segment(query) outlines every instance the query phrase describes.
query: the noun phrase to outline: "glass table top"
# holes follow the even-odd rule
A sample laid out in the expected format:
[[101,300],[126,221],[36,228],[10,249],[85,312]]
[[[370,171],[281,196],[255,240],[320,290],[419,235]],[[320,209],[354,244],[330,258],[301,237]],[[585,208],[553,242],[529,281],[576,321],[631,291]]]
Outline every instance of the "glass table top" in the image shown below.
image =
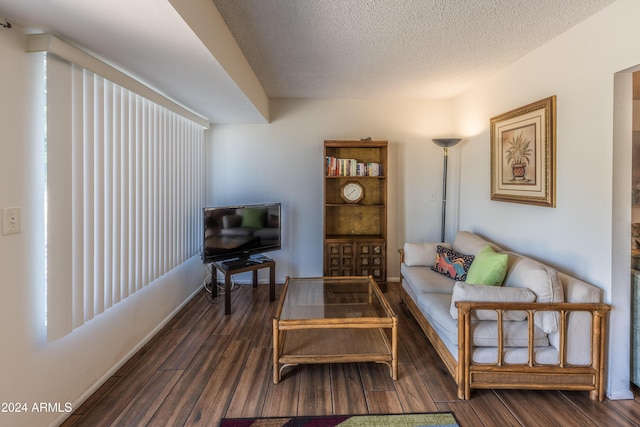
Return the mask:
[[368,318],[385,318],[394,316],[391,309],[374,280],[370,277],[360,276],[353,277],[287,278],[282,305],[278,318],[282,320]]

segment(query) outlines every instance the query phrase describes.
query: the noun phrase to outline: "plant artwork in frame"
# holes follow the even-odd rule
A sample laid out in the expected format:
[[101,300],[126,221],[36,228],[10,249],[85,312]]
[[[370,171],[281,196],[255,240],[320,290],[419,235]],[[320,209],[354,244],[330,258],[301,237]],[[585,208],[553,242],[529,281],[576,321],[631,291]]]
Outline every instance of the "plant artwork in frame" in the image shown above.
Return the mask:
[[556,96],[547,98],[495,117],[491,118],[491,200],[531,204],[555,208],[555,122]]

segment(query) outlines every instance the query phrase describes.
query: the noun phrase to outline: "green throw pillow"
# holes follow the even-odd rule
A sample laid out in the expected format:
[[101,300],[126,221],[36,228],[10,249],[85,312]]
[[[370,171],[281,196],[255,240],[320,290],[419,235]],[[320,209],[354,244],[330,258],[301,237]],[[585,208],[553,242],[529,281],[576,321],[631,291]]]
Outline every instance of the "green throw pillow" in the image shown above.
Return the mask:
[[508,263],[508,255],[497,253],[487,244],[481,251],[477,253],[469,269],[466,279],[466,283],[495,286],[501,286],[506,274]]
[[258,209],[248,208],[243,210],[242,217],[242,227],[256,228],[260,228],[264,227],[266,215],[266,209]]

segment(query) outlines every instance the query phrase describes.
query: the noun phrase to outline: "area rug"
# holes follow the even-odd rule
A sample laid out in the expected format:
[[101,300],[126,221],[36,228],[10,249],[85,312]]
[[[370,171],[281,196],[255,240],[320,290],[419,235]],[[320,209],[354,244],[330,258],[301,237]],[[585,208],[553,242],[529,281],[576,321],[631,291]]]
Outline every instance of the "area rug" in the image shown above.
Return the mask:
[[225,418],[220,422],[219,427],[334,427],[338,426],[343,427],[419,427],[423,426],[436,427],[460,427],[452,412],[444,412],[442,413],[424,413],[381,415],[341,415],[319,416],[285,417],[251,418]]

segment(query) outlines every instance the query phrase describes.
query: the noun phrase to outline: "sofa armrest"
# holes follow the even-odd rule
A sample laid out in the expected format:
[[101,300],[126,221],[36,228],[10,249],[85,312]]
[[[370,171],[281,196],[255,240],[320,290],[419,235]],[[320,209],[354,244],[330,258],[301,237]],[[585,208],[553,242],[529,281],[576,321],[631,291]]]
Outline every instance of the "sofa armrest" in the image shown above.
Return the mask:
[[599,302],[603,300],[603,290],[591,284],[561,272],[558,272],[558,277],[562,284],[565,302],[580,303]]
[[400,287],[402,287],[403,278],[402,269],[402,265],[404,264],[405,258],[405,253],[403,248],[399,248],[401,249],[398,249],[400,261],[399,270],[398,269],[400,276]]
[[[584,349],[590,356],[588,365],[580,368],[590,371],[596,378],[596,392],[598,400],[603,400],[604,362],[604,356],[606,332],[606,317],[611,308],[609,304],[595,303],[535,303],[457,301],[455,304],[458,310],[458,364],[457,369],[458,397],[462,399],[468,399],[470,395],[470,390],[473,385],[472,381],[474,369],[488,369],[505,366],[503,358],[504,351],[503,338],[503,312],[510,310],[520,310],[527,311],[529,334],[527,369],[564,369],[573,367],[567,361],[568,335],[568,317],[571,313],[582,312],[590,314],[591,319],[591,334],[589,347]],[[497,360],[495,364],[478,366],[472,362],[471,313],[476,310],[495,310],[498,317],[497,325],[498,337]],[[560,316],[560,326],[558,334],[558,363],[553,366],[536,364],[535,359],[533,339],[534,323],[534,316],[537,311],[557,311]]]

